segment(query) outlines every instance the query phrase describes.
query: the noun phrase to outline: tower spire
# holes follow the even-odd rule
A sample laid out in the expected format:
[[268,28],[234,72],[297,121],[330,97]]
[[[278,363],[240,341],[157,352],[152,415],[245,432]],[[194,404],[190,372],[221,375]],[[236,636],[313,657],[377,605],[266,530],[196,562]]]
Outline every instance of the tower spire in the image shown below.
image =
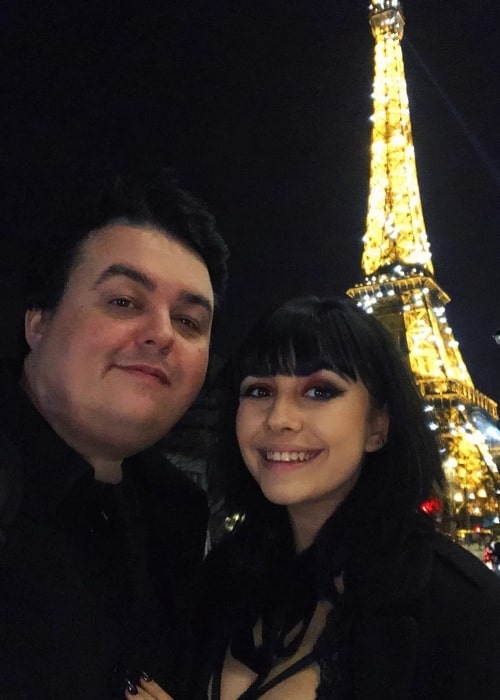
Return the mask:
[[450,502],[460,505],[460,516],[464,523],[470,523],[470,516],[489,513],[491,518],[500,516],[500,478],[493,454],[500,458],[500,434],[493,423],[498,417],[496,403],[477,390],[466,367],[451,328],[446,320],[445,305],[451,300],[436,283],[420,198],[401,43],[405,23],[399,0],[373,0],[369,6],[369,19],[375,44],[370,177],[368,207],[362,259],[363,281],[347,292],[360,305],[378,317],[391,332],[406,355],[422,396],[430,427],[438,433],[445,471],[451,485]]
[[370,192],[362,266],[364,273],[370,275],[378,270],[398,264],[405,266],[419,266],[433,275],[431,255],[425,227],[419,191],[401,44],[404,27],[404,20],[400,3],[396,0],[376,0],[370,4],[370,22],[375,42],[375,70],[372,96],[373,100],[371,155]]

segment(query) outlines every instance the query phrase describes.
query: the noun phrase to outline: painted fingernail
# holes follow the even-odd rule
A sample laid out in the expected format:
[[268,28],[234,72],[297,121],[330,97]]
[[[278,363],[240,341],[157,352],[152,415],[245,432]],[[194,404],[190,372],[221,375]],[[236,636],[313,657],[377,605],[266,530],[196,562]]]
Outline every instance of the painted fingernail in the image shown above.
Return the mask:
[[150,682],[153,680],[151,676],[145,671],[141,671],[140,675],[142,679],[146,682]]
[[132,695],[137,695],[138,691],[137,686],[128,679],[125,679],[125,688],[128,693]]

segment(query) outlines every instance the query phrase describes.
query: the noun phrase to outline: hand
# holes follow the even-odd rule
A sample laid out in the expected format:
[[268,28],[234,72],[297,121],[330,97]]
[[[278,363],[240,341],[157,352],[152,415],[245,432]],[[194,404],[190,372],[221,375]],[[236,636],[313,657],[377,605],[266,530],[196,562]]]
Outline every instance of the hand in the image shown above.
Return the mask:
[[142,674],[138,684],[130,683],[125,691],[125,697],[129,700],[134,700],[137,698],[144,698],[147,700],[175,700],[156,683],[145,674]]

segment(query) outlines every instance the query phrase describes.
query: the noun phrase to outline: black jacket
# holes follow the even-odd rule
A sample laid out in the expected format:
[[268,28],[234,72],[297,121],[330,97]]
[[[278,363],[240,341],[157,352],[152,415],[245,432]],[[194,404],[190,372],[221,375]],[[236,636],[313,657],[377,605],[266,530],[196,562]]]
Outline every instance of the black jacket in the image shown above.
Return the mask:
[[123,482],[113,487],[94,480],[92,468],[57,436],[19,390],[13,378],[3,374],[0,413],[0,507],[3,517],[0,548],[0,700],[105,700],[123,696],[123,677],[144,668],[161,680],[165,657],[169,659],[169,637],[182,615],[182,596],[203,555],[208,510],[203,492],[152,449],[125,462]]
[[[489,700],[500,696],[495,671],[500,665],[500,580],[471,554],[442,535],[435,533],[432,524],[424,517],[416,516],[404,539],[381,551],[375,535],[370,543],[348,556],[344,577],[345,591],[341,597],[337,637],[324,642],[332,657],[338,652],[338,663],[335,667],[341,678],[341,695],[326,692],[317,697],[339,700]],[[250,570],[246,573],[240,562],[258,554],[238,545],[238,534],[213,550],[204,565],[202,582],[198,587],[199,600],[192,616],[188,655],[183,659],[187,682],[183,695],[186,700],[206,697],[204,689],[216,665],[220,662],[235,631],[255,620],[256,601],[265,600],[274,585],[273,575],[252,577]],[[325,590],[329,566],[323,552],[314,568],[320,581],[319,588]],[[275,552],[276,559],[283,559],[278,547]]]
[[350,649],[343,672],[350,676],[353,699],[368,697],[374,700],[489,700],[500,695],[490,670],[500,665],[500,625],[496,622],[500,615],[500,581],[474,556],[442,535],[418,532],[409,537],[406,552],[371,571],[377,579],[370,590],[360,590],[361,605],[351,613],[347,644]]

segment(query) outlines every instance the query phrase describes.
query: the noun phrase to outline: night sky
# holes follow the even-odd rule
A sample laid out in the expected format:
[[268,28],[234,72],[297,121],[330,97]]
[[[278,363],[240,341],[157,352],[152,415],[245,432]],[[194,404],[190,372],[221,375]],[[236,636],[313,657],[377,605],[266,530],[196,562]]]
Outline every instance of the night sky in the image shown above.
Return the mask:
[[[231,249],[231,285],[216,327],[216,348],[224,354],[267,306],[293,295],[307,293],[342,293],[359,280],[368,186],[373,41],[368,23],[367,0],[224,1],[98,2],[6,0],[0,11],[1,70],[4,96],[0,119],[2,138],[2,241],[6,244],[1,263],[0,309],[9,322],[15,307],[18,253],[23,240],[15,224],[19,210],[37,206],[39,199],[56,200],[68,182],[100,168],[148,153],[176,169],[182,183],[208,202]],[[500,349],[490,337],[500,325],[500,40],[500,5],[497,0],[407,0],[403,5],[407,24],[403,44],[421,194],[437,282],[452,297],[446,313],[477,388],[500,401]],[[2,341],[8,351],[9,333],[6,328]]]

